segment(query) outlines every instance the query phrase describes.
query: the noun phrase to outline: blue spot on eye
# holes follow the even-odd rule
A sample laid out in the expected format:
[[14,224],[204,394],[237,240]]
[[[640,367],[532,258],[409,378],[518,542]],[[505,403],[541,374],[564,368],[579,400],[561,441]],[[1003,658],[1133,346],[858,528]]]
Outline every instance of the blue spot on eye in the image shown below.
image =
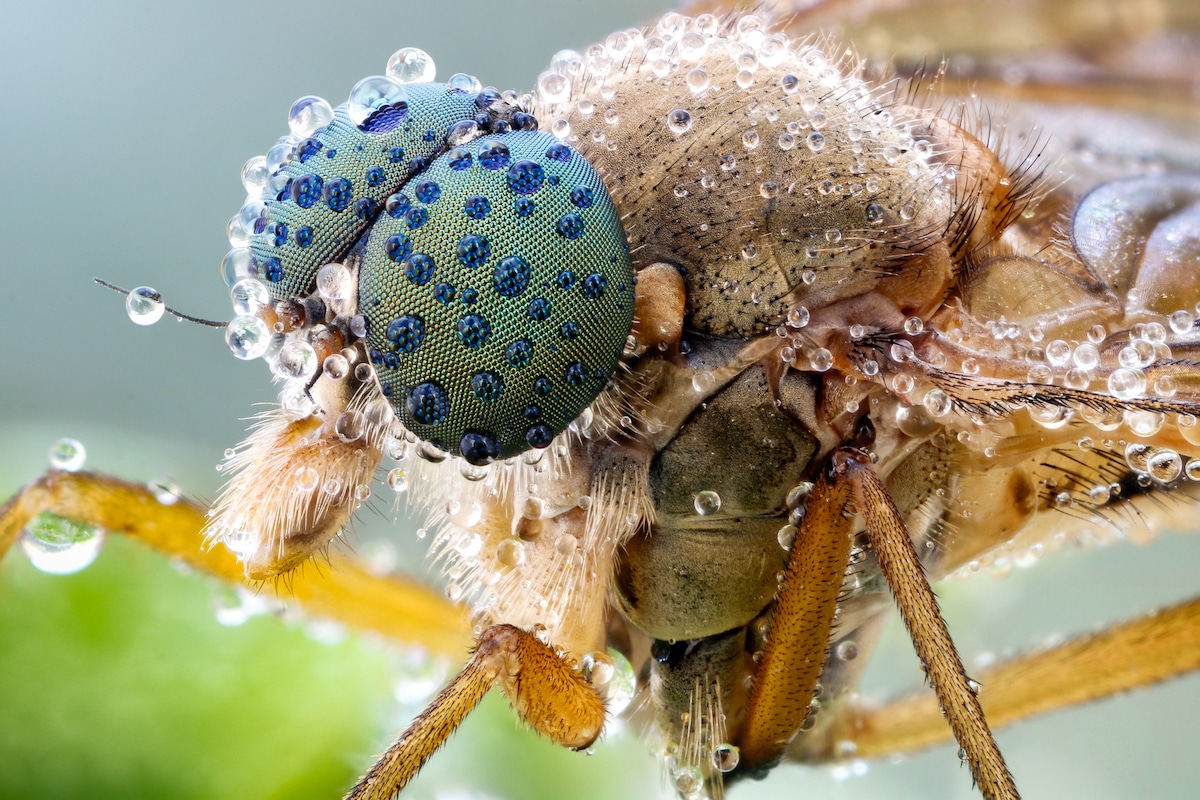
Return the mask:
[[410,415],[419,422],[428,425],[435,425],[443,420],[449,415],[450,405],[447,393],[438,384],[431,382],[425,382],[415,386],[408,395],[406,406]]
[[405,276],[414,284],[420,286],[426,284],[433,276],[435,269],[434,259],[423,253],[414,253],[405,263]]
[[484,263],[490,254],[490,244],[486,238],[477,234],[468,234],[461,239],[457,246],[457,255],[460,262],[467,267],[473,269],[478,267]]
[[326,155],[328,159],[334,159],[336,156],[338,151],[335,149],[330,149]]
[[583,209],[588,208],[594,203],[594,192],[591,187],[584,185],[578,185],[572,189],[570,196],[571,203],[577,207]]
[[460,438],[459,450],[463,458],[473,465],[484,465],[498,458],[500,454],[500,443],[496,438],[488,434],[476,431],[468,431]]
[[381,106],[370,114],[358,128],[362,131],[373,134],[382,134],[393,130],[402,125],[408,114],[407,102],[400,101],[389,105]]
[[267,223],[265,216],[261,215],[255,219],[252,228],[252,232],[256,235],[264,233],[267,227]]
[[429,180],[425,180],[418,183],[415,188],[415,194],[417,199],[424,204],[429,204],[433,203],[440,197],[441,191],[441,187],[436,182]]
[[309,209],[318,202],[322,195],[324,182],[320,176],[313,174],[305,174],[296,178],[293,182],[290,190],[292,198],[300,208]]
[[380,362],[383,367],[390,369],[394,369],[398,368],[400,363],[398,355],[392,352],[388,352],[380,355]]
[[495,269],[493,275],[493,285],[496,292],[505,297],[516,297],[525,291],[532,277],[532,271],[527,263],[519,256],[510,256],[501,260]]
[[549,185],[553,186],[557,186],[559,182],[559,176],[551,174],[546,180]]
[[470,168],[473,162],[473,158],[470,152],[462,148],[457,148],[450,151],[447,155],[449,165],[452,170],[459,171],[465,170]]
[[403,148],[398,146],[390,148],[387,152],[391,163],[401,163],[405,158],[405,152]]
[[499,399],[503,392],[503,380],[498,374],[488,371],[474,373],[470,382],[471,390],[477,398],[484,402],[490,403]]
[[379,210],[377,202],[373,198],[365,197],[355,201],[354,212],[357,219],[368,222],[372,221],[378,216]]
[[396,193],[389,196],[385,202],[385,211],[392,217],[398,219],[402,218],[407,211],[411,208],[411,200],[405,195]]
[[525,217],[531,215],[535,208],[535,204],[533,200],[525,197],[520,197],[515,202],[515,211],[518,216]]
[[434,130],[431,129],[427,129],[424,134],[423,139],[427,142],[431,142],[436,141],[437,137]]
[[580,332],[580,327],[578,323],[572,320],[568,320],[561,325],[560,330],[560,335],[564,340],[573,341],[578,337]]
[[309,246],[312,242],[313,238],[313,232],[311,227],[307,226],[301,226],[296,229],[294,237],[296,244],[302,248]]
[[412,315],[403,315],[389,323],[386,333],[388,340],[394,343],[398,351],[410,353],[418,349],[423,344],[425,333],[425,325],[422,318]]
[[510,188],[515,192],[522,195],[530,195],[540,189],[544,178],[544,172],[542,167],[534,161],[526,160],[521,160],[512,164],[507,173],[507,182]]
[[454,301],[455,297],[455,287],[449,283],[441,282],[434,287],[434,299],[444,305],[448,305]]
[[538,419],[541,415],[541,409],[535,405],[529,405],[523,410],[522,415],[526,420],[531,421]]
[[468,287],[463,290],[461,297],[461,302],[465,305],[469,306],[474,304],[478,298],[478,292],[472,288]]
[[392,261],[399,262],[408,257],[411,251],[411,241],[406,235],[397,233],[391,236],[385,241],[384,248],[386,254]]
[[327,182],[324,188],[323,195],[331,211],[339,213],[348,208],[352,199],[353,191],[351,182],[343,177],[338,177]]
[[431,158],[420,156],[412,158],[408,163],[407,168],[409,175],[415,175],[421,172],[427,168],[431,162]]
[[527,339],[521,339],[509,344],[505,351],[505,358],[512,367],[519,368],[526,366],[530,363],[533,357],[533,345],[531,341]]
[[507,166],[510,160],[510,153],[508,147],[501,142],[493,140],[485,143],[482,151],[479,156],[480,162],[486,169],[493,170],[497,170]]
[[546,320],[551,316],[552,308],[550,301],[541,297],[537,297],[530,301],[528,308],[528,314],[533,320],[541,322]]
[[592,273],[584,278],[582,284],[582,291],[585,297],[592,299],[598,299],[604,292],[607,286],[607,280],[604,275],[597,273]]
[[569,386],[580,386],[588,377],[586,370],[580,362],[574,362],[568,366],[564,372],[564,379]]
[[288,228],[286,224],[282,223],[273,223],[273,237],[272,242],[275,247],[283,246],[287,242],[288,236]]
[[571,240],[578,239],[583,233],[583,219],[578,215],[573,213],[569,213],[562,216],[556,224],[555,229],[557,233],[567,239]]
[[316,155],[323,146],[319,139],[309,137],[303,140],[296,146],[296,154],[300,163],[304,163],[310,158]]
[[367,185],[372,186],[376,186],[383,182],[385,175],[383,168],[378,166],[371,166],[366,169],[365,178]]
[[414,207],[405,213],[404,219],[410,229],[416,229],[421,227],[428,219],[428,213],[424,208],[418,207]]
[[491,210],[490,203],[487,198],[481,195],[473,195],[466,200],[464,204],[464,210],[468,217],[476,220],[484,218]]
[[552,383],[545,377],[543,376],[536,379],[533,384],[534,393],[540,396],[547,396],[551,394],[553,390]]
[[281,282],[284,276],[284,271],[280,259],[276,258],[268,258],[263,264],[265,276],[269,282],[276,283]]
[[565,269],[559,272],[554,279],[555,283],[563,290],[569,290],[575,285],[576,277],[574,273],[570,270]]
[[539,448],[545,448],[549,446],[553,440],[553,432],[549,427],[543,424],[531,426],[527,431],[525,435],[526,440],[532,447]]
[[565,144],[559,143],[547,148],[545,155],[550,159],[565,163],[571,159],[571,148]]
[[490,323],[482,316],[472,313],[460,319],[456,327],[459,337],[463,344],[472,349],[482,346],[490,336],[491,330]]

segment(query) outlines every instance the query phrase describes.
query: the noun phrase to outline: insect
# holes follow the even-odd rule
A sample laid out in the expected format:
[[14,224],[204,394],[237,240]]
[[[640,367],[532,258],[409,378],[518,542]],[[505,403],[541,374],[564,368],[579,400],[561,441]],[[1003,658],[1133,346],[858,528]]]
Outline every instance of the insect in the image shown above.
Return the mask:
[[[930,413],[934,413],[941,410],[941,402],[938,395],[934,395],[934,398],[935,399],[924,405]],[[1042,421],[1052,426],[1061,421],[1059,420],[1047,419]],[[923,331],[910,331],[906,330],[905,333],[911,336],[916,336]],[[807,325],[803,326],[795,325],[790,326],[795,329],[807,328]],[[817,355],[819,358],[823,359],[825,356],[821,354],[814,351],[813,355]],[[838,244],[835,242],[830,242],[827,236],[827,244],[833,245]],[[747,258],[747,260],[753,260],[754,256],[752,255]],[[725,501],[728,505],[728,493],[725,498]],[[698,500],[704,499],[706,500],[709,498],[703,498],[697,497]],[[1169,459],[1171,458],[1165,455],[1161,457]],[[835,247],[832,250],[837,251],[840,249]],[[926,397],[928,397],[930,393],[926,392]],[[1066,501],[1063,501],[1063,504],[1067,506]],[[828,355],[832,355],[832,352],[825,354]],[[1162,455],[1156,453],[1152,455]],[[1057,499],[1057,494],[1056,494],[1054,499]],[[811,360],[812,355],[808,356]],[[1149,466],[1149,462],[1147,462],[1147,466]],[[765,189],[764,189],[764,191],[770,191]],[[769,199],[768,197],[763,199]],[[970,375],[970,372],[966,373]],[[703,384],[703,380],[700,382]],[[1171,452],[1177,452],[1176,450]],[[1148,459],[1151,456],[1147,456]],[[721,288],[724,289],[723,285]],[[902,372],[898,374],[903,374]],[[701,491],[698,495],[702,493]],[[753,303],[753,301],[750,302]],[[1149,472],[1146,473],[1149,474]]]

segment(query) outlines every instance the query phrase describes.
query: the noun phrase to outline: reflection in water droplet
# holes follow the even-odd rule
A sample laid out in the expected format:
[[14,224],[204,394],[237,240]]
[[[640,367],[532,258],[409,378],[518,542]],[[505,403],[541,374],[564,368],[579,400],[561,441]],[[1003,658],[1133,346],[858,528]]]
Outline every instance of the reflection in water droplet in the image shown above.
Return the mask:
[[33,566],[43,572],[61,575],[75,573],[87,567],[96,559],[105,540],[105,529],[69,520],[49,512],[43,512],[32,519],[24,531],[21,540],[21,547]]
[[385,72],[388,77],[400,84],[433,82],[436,75],[436,66],[431,56],[422,49],[414,47],[406,47],[398,50],[388,59]]
[[710,490],[704,490],[694,494],[693,499],[696,513],[703,516],[710,515],[717,512],[721,506],[721,498],[717,492]]
[[150,325],[158,321],[163,315],[165,307],[160,294],[153,287],[141,286],[134,289],[127,294],[125,304],[127,313],[131,321],[142,326]]
[[86,459],[86,450],[80,441],[65,436],[53,443],[48,451],[51,468],[69,472],[75,472],[82,468]]

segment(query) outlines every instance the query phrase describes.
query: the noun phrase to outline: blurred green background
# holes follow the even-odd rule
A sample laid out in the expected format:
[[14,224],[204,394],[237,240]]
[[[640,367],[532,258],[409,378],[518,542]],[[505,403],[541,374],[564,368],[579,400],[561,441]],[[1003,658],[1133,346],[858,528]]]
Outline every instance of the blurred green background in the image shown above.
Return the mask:
[[[390,52],[414,44],[432,53],[442,79],[459,70],[501,87],[528,88],[556,49],[583,46],[618,28],[645,21],[663,1],[495,3],[208,3],[185,6],[153,2],[4,4],[0,32],[0,153],[4,153],[0,216],[11,340],[0,358],[0,497],[44,470],[48,445],[60,436],[78,437],[88,448],[88,466],[137,481],[172,475],[193,498],[213,498],[220,484],[213,466],[239,438],[255,403],[274,399],[264,367],[230,358],[218,332],[167,320],[142,329],[127,322],[120,298],[91,284],[93,274],[127,287],[153,284],[174,307],[212,319],[228,315],[228,300],[216,271],[227,246],[223,227],[242,202],[239,167],[286,132],[286,112],[293,98],[314,93],[338,104],[358,78],[381,71]],[[110,541],[94,566],[74,576],[40,574],[16,551],[0,565],[0,798],[289,798],[338,796],[413,712],[393,692],[438,672],[409,653],[290,619],[259,616],[236,628],[219,624],[216,612],[238,604],[228,591],[128,542]],[[1007,730],[1000,741],[1027,797],[1191,797],[1189,753],[1200,738],[1200,679],[1192,678]],[[1033,644],[1052,634],[1076,632],[1195,592],[1200,541],[1165,535],[1155,546],[1060,556],[999,582],[986,578],[942,587],[953,629],[966,656]],[[656,765],[633,733],[610,735],[590,757],[557,750],[523,732],[501,700],[491,699],[412,786],[413,798],[668,797]],[[739,787],[731,797],[976,798],[950,747],[848,778],[827,769],[781,768],[763,783]],[[869,678],[871,692],[920,683],[914,656],[895,629]],[[421,572],[421,552],[409,526],[371,517],[360,526],[362,539],[388,535],[400,551],[401,569]]]

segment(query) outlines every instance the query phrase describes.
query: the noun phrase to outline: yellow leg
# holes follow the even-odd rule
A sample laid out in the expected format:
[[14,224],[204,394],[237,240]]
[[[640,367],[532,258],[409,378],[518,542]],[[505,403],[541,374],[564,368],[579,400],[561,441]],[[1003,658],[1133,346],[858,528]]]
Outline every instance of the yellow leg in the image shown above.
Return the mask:
[[348,794],[346,800],[386,800],[400,791],[479,703],[492,685],[498,684],[526,723],[555,742],[576,749],[587,748],[603,730],[605,712],[599,693],[548,645],[510,625],[496,625],[483,632],[471,660]]
[[[0,508],[0,559],[7,553],[32,518],[44,511],[131,537],[203,571],[232,582],[246,582],[243,567],[225,546],[205,547],[202,533],[207,517],[203,507],[183,499],[169,505],[161,504],[147,487],[92,473],[50,471],[25,487]],[[371,630],[400,641],[417,644],[433,652],[461,659],[469,641],[465,612],[420,583],[400,578],[382,578],[371,574],[352,561],[332,553],[329,568],[300,570],[288,581],[291,594],[308,612],[338,621],[361,630]]]
[[[1045,650],[1028,653],[980,673],[980,699],[991,723],[998,727],[1039,714],[1087,702],[1148,685],[1200,669],[1200,598],[1196,598],[1094,634],[1083,636]],[[850,740],[856,744],[855,756],[868,758],[915,750],[939,744],[950,737],[934,697],[923,694],[904,697],[879,708],[850,714],[831,740]]]

